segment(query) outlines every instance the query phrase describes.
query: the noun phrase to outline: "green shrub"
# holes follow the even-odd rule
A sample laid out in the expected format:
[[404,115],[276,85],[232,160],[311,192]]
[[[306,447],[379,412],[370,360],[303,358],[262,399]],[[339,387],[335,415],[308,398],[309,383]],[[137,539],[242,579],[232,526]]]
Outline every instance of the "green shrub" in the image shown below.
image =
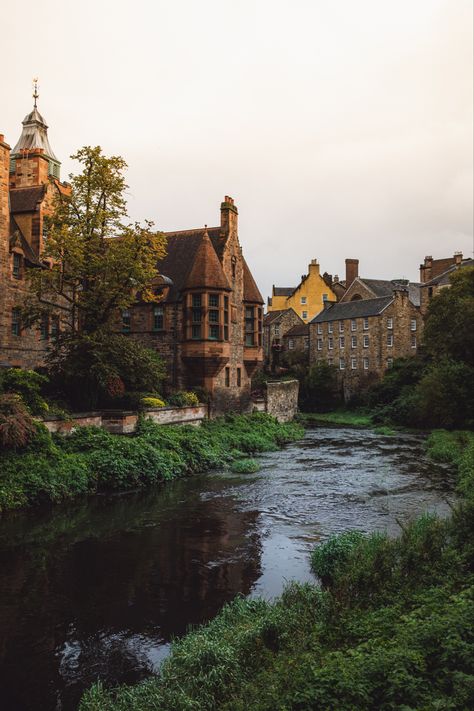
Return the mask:
[[1,388],[6,393],[15,393],[21,396],[22,400],[28,407],[33,414],[39,415],[48,412],[48,405],[41,395],[41,389],[49,382],[47,377],[31,370],[25,370],[18,368],[12,368],[5,371],[1,377]]
[[313,571],[321,580],[324,585],[328,585],[334,578],[336,568],[345,563],[355,547],[360,544],[364,537],[362,533],[355,531],[351,531],[336,535],[331,536],[324,542],[315,548],[311,555],[311,566]]
[[36,428],[35,423],[30,413],[19,395],[11,393],[0,395],[0,449],[20,449],[25,447],[32,440],[36,433]]
[[157,397],[147,396],[141,398],[141,402],[144,407],[151,408],[160,408],[166,405],[165,401]]
[[199,398],[195,392],[187,391],[178,391],[169,397],[169,404],[177,407],[194,406],[199,406]]
[[231,468],[232,472],[237,473],[255,473],[260,469],[260,465],[258,461],[254,459],[250,458],[241,458],[231,463]]

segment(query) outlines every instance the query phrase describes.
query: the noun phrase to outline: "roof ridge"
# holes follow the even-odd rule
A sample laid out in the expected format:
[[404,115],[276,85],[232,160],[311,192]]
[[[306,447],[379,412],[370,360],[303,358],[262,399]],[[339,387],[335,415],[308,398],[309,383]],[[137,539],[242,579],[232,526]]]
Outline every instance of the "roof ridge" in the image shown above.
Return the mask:
[[209,233],[209,230],[221,229],[220,225],[215,227],[210,227],[192,228],[181,230],[175,230],[165,231],[164,234],[166,235],[170,235],[172,234],[177,236],[181,234],[188,233],[195,233],[204,232],[206,229]]

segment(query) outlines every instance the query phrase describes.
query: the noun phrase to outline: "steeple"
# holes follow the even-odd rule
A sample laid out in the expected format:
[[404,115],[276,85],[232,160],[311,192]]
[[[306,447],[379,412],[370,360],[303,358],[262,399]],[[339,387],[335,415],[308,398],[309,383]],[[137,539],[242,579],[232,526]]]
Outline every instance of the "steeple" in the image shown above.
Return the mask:
[[16,160],[24,156],[25,152],[30,153],[41,153],[49,162],[49,174],[55,178],[59,179],[60,162],[54,153],[50,145],[48,137],[48,127],[43,117],[39,112],[37,106],[37,99],[39,98],[38,87],[38,82],[35,78],[33,95],[34,103],[33,110],[26,116],[22,122],[23,127],[21,135],[18,141],[14,147],[11,154],[12,165],[11,166],[11,172],[15,172],[15,164]]

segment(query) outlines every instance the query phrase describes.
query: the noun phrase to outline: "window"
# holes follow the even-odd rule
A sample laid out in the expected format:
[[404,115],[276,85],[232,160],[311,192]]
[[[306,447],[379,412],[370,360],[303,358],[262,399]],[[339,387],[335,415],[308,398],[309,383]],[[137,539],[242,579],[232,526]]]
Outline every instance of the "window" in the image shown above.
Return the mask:
[[49,338],[49,318],[47,315],[43,315],[40,322],[40,336],[41,340],[48,340]]
[[330,337],[328,339],[328,349],[333,349],[333,339],[334,338]]
[[368,318],[364,318],[363,321],[363,330],[368,330],[369,328],[369,320]]
[[305,350],[308,349],[309,349],[309,336],[304,336],[303,341],[303,346]]
[[333,360],[332,358],[328,358],[327,362],[329,366],[332,366],[333,364]]
[[192,304],[193,308],[200,308],[202,305],[202,295],[200,294],[193,294],[192,297]]
[[208,318],[210,323],[219,323],[219,313],[218,309],[209,309],[208,314]]
[[301,303],[302,305],[306,305],[307,301],[307,297],[306,296],[302,296],[301,299]]
[[357,338],[356,336],[352,336],[351,339],[351,348],[354,349],[357,347]]
[[219,295],[217,294],[209,294],[209,307],[212,308],[218,308],[219,306]]
[[60,320],[58,316],[53,316],[51,319],[51,327],[50,334],[52,339],[56,339],[59,335],[60,331]]
[[387,368],[389,369],[393,367],[393,358],[389,357],[391,358],[387,358]]
[[339,323],[339,332],[342,333],[344,332],[344,323],[345,322],[341,321]]
[[241,369],[242,368],[238,367],[236,373],[237,371],[237,387],[241,388]]
[[19,279],[21,278],[21,255],[15,252],[13,254],[13,266],[12,273],[14,278]]
[[387,347],[393,347],[393,335],[391,334],[387,334]]
[[339,361],[339,368],[340,370],[344,370],[345,368],[345,360],[344,358],[340,358]]
[[302,311],[301,316],[303,320],[307,319],[308,316],[307,311]]
[[368,348],[369,346],[369,337],[368,335],[364,335],[363,340],[363,346],[364,348]]
[[203,318],[202,301],[202,294],[198,293],[193,293],[191,296],[191,335],[192,339],[202,339],[202,328],[201,326]]
[[357,358],[353,357],[351,359],[351,369],[353,370],[357,369]]
[[219,325],[214,324],[210,324],[209,327],[209,339],[212,340],[218,340],[219,338]]
[[245,306],[245,346],[255,346],[255,321],[254,306]]
[[235,256],[232,256],[231,261],[232,279],[235,279],[236,277],[236,261],[237,261]]
[[227,367],[225,369],[225,387],[230,387],[230,369],[231,368]]
[[227,341],[229,340],[229,298],[226,296],[224,296],[224,340]]
[[322,324],[318,323],[317,326],[317,332],[318,334],[322,334],[323,330],[322,329]]
[[328,333],[333,333],[333,324],[334,323],[330,322],[328,324]]
[[20,308],[12,308],[12,317],[11,324],[12,334],[15,336],[21,336],[21,329]]
[[122,312],[122,332],[126,333],[130,332],[131,328],[131,314],[129,309],[124,309]]
[[341,349],[344,348],[345,344],[345,340],[344,336],[341,336],[339,339],[339,346]]
[[416,349],[417,347],[417,342],[416,335],[412,335],[411,338],[411,348]]
[[411,331],[416,331],[417,329],[417,324],[416,319],[411,319],[411,326],[410,324]]
[[324,302],[328,301],[328,295],[327,293],[323,293],[322,297],[323,301]]
[[201,325],[192,325],[191,333],[192,337],[192,339],[201,339]]
[[363,366],[364,370],[368,370],[369,368],[369,358],[365,357],[363,360]]
[[428,290],[428,297],[430,300],[433,296],[433,287],[429,287]]
[[275,325],[274,328],[274,335],[276,336],[280,336],[280,325]]
[[392,317],[388,317],[387,320],[387,329],[393,329],[393,319]]
[[293,339],[289,339],[288,342],[288,347],[290,350],[294,349],[294,341]]
[[318,338],[317,341],[317,350],[320,351],[322,350],[322,346],[323,342],[321,338]]
[[352,319],[351,322],[351,331],[356,331],[357,329],[357,323],[355,319]]
[[153,306],[153,330],[157,331],[159,330],[163,330],[164,326],[164,310],[163,306]]

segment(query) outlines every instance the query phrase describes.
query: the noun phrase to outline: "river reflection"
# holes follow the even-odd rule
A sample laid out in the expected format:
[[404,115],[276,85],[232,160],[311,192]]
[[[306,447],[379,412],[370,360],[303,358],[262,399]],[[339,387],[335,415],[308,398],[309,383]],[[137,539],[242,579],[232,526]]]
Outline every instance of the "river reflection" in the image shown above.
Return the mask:
[[109,684],[135,682],[155,672],[173,637],[182,635],[188,627],[210,619],[237,594],[279,595],[286,579],[310,580],[308,553],[316,541],[336,531],[349,529],[398,531],[398,523],[425,510],[448,511],[449,481],[446,469],[426,464],[420,439],[414,437],[390,438],[355,430],[320,429],[309,431],[303,441],[262,457],[262,470],[254,475],[238,477],[222,472],[170,483],[149,492],[97,498],[80,504],[10,516],[0,524],[0,708],[4,711],[73,711],[84,689],[99,677]]

